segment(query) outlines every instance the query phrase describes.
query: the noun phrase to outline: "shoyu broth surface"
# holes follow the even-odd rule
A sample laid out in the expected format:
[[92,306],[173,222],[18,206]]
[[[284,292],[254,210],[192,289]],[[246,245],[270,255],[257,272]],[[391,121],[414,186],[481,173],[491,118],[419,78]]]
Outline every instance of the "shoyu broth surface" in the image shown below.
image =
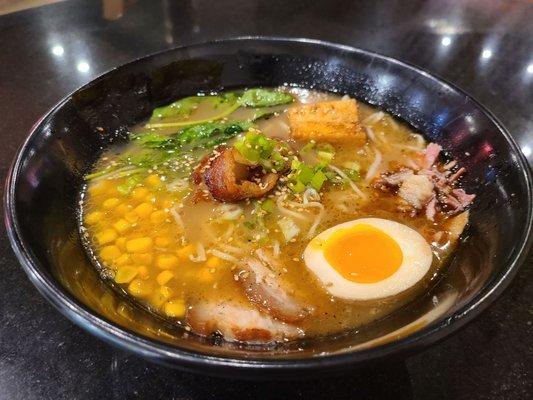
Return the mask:
[[[87,179],[88,183],[83,202],[81,232],[105,279],[113,281],[122,291],[155,312],[202,336],[220,332],[227,340],[261,342],[335,333],[360,326],[385,316],[424,292],[439,272],[468,220],[466,207],[473,197],[455,187],[463,171],[452,161],[445,164],[437,160],[440,149],[391,116],[346,97],[302,89],[277,88],[246,91],[187,98],[155,111],[149,122],[132,129],[131,140],[125,145],[112,147],[104,153]],[[372,217],[378,228],[366,224],[346,240],[335,260],[352,260],[339,282],[346,287],[343,296],[320,272],[343,275],[329,264],[306,265],[305,250],[320,249],[321,243],[309,245],[318,234],[345,222]],[[404,234],[407,242],[417,234],[430,252],[428,267],[414,283],[391,282],[381,296],[369,286],[393,275],[398,268],[412,278],[411,268],[421,268],[420,251],[410,256],[396,245]],[[401,223],[401,235],[379,226],[381,220]],[[379,265],[389,262],[388,252],[394,247],[396,266]],[[350,240],[369,240],[350,249]]]

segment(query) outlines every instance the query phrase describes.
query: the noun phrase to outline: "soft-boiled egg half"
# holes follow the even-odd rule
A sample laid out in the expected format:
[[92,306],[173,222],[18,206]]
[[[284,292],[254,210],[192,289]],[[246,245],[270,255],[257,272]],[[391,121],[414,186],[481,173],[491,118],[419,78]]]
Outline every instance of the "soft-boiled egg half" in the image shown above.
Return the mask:
[[316,276],[331,295],[348,300],[368,300],[382,298],[397,294],[413,286],[423,278],[430,268],[433,256],[430,246],[422,236],[410,227],[394,221],[377,218],[363,218],[337,225],[324,231],[311,240],[303,254],[305,264]]

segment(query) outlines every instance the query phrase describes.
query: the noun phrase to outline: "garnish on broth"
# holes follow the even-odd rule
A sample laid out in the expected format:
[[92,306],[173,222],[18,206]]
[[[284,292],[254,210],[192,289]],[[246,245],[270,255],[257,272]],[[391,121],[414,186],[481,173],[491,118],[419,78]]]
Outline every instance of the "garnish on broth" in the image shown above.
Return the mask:
[[468,207],[475,198],[459,187],[461,177],[467,172],[454,161],[440,162],[441,146],[424,141],[423,137],[389,115],[349,98],[304,89],[284,88],[258,88],[185,97],[153,110],[149,121],[132,129],[128,144],[109,148],[86,177],[88,184],[82,207],[82,229],[104,278],[148,308],[199,335],[221,334],[226,340],[258,344],[335,333],[367,324],[394,311],[425,291],[441,270],[468,221]]

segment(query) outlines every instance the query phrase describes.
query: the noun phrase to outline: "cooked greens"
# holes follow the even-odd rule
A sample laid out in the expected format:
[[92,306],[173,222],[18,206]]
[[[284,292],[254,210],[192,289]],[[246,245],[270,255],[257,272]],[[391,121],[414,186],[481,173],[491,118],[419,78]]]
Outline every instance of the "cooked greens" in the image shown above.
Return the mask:
[[[245,107],[258,108],[252,117],[252,121],[272,114],[272,111],[264,108],[291,103],[294,99],[289,93],[275,90],[256,88],[243,91],[231,92],[218,95],[202,96],[193,96],[182,99],[165,106],[155,109],[149,122],[145,127],[150,129],[159,128],[174,128],[200,124],[219,120],[223,118],[227,117],[241,107]],[[214,107],[222,110],[216,115],[206,119],[188,119],[202,102],[211,102]],[[164,121],[170,118],[180,120]]]
[[[113,165],[105,169],[86,176],[88,180],[99,178],[105,175],[118,172],[122,168],[128,166],[140,167],[133,172],[127,173],[126,176],[140,173],[171,160],[176,161],[185,159],[190,152],[197,150],[203,152],[208,151],[215,146],[222,143],[251,128],[254,123],[247,121],[233,121],[231,122],[210,122],[186,127],[172,135],[166,135],[151,131],[129,135],[130,139],[138,144],[141,150],[125,152]],[[127,192],[136,185],[132,183],[125,186],[123,190]]]
[[273,106],[286,104],[290,103],[294,100],[292,96],[288,93],[280,91],[270,90],[258,88],[250,89],[245,91],[239,100],[240,104],[247,107],[269,107]]
[[203,100],[207,99],[206,97],[194,96],[190,96],[192,97],[187,97],[174,102],[166,106],[157,108],[153,110],[151,120],[152,121],[159,119],[173,117],[187,117],[197,108],[199,103]]

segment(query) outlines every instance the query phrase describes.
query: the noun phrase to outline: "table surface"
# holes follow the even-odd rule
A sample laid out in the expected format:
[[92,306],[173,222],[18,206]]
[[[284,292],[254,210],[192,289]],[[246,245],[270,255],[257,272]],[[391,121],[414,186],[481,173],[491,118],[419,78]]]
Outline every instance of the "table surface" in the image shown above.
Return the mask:
[[[248,35],[268,35],[317,38],[365,48],[415,64],[458,85],[487,106],[511,132],[533,165],[533,3],[526,1],[489,1],[485,0],[451,1],[336,1],[238,0],[222,1],[120,0],[86,1],[72,0],[0,17],[0,179],[4,181],[10,161],[34,122],[65,95],[113,67],[153,52],[179,45],[225,37]],[[47,303],[30,283],[19,266],[2,229],[0,244],[0,399],[207,399],[307,398],[410,399],[527,399],[533,392],[533,303],[532,254],[504,295],[475,321],[454,336],[408,359],[352,372],[343,377],[293,382],[246,382],[205,377],[160,367],[110,347],[66,320]]]

